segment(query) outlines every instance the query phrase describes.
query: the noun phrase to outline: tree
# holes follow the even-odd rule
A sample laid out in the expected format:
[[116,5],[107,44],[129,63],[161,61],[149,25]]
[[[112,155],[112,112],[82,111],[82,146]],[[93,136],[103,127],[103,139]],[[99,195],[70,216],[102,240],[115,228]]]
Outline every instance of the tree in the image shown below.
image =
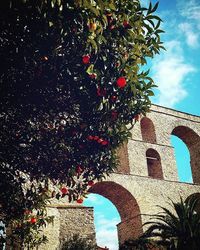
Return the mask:
[[[198,208],[200,203],[200,199],[196,196],[192,196],[183,201],[182,197],[179,203],[172,202],[172,210],[162,207],[163,212],[156,215],[151,216],[153,220],[146,223],[143,225],[148,225],[149,227],[143,235],[137,240],[132,242],[134,244],[130,244],[130,242],[125,243],[125,246],[129,245],[130,246],[135,244],[140,246],[142,245],[148,246],[148,244],[158,246],[162,249],[166,249],[173,250],[177,249],[180,250],[187,250],[191,249],[194,250],[198,250],[200,246],[199,240],[200,238],[200,214]],[[132,249],[130,248],[123,248],[126,249]]]
[[[7,244],[14,249],[18,249],[19,246],[28,248],[39,245],[46,242],[46,236],[42,233],[41,229],[48,223],[52,222],[53,217],[47,215],[46,206],[48,203],[48,199],[49,197],[44,183],[41,182],[36,184],[30,182],[27,176],[16,176],[10,171],[8,166],[4,165],[0,173],[0,188],[1,192],[0,197],[0,218],[4,223],[0,227],[0,231],[3,231],[2,235],[0,232],[0,245],[4,250],[3,246],[6,240]],[[8,229],[5,235],[5,225]]]
[[84,1],[77,1],[46,0],[41,1],[23,0],[12,0],[8,1],[1,1],[1,43],[0,52],[2,65],[0,75],[1,108],[0,112],[2,129],[0,135],[0,141],[5,142],[1,146],[1,165],[8,164],[11,171],[21,171],[28,174],[35,180],[49,178],[60,183],[65,183],[69,187],[74,186],[74,177],[82,175],[85,179],[84,185],[69,189],[69,195],[72,191],[83,189],[87,184],[88,180],[98,179],[111,172],[115,166],[116,150],[120,143],[129,137],[130,133],[126,125],[133,124],[133,117],[147,111],[150,105],[149,97],[153,94],[151,89],[154,85],[147,72],[141,72],[139,65],[146,63],[145,57],[151,57],[162,48],[159,35],[161,31],[159,27],[161,21],[159,17],[152,15],[158,5],[150,5],[148,10],[141,7],[139,1],[111,1],[107,2],[90,0]]
[[[23,206],[19,205],[19,210],[16,214],[17,205],[15,203],[15,212],[11,212],[12,216],[16,218],[17,214],[22,215],[26,209],[30,210],[37,209],[37,200],[41,198],[44,191],[47,199],[51,197],[49,193],[49,182],[58,188],[52,191],[52,196],[61,197],[68,197],[69,201],[74,200],[82,203],[82,197],[94,180],[98,180],[111,173],[116,166],[116,151],[118,146],[130,137],[130,129],[134,124],[140,114],[144,114],[149,110],[150,104],[149,97],[153,95],[152,89],[155,85],[149,75],[149,71],[142,71],[141,66],[146,64],[146,57],[151,58],[163,48],[160,39],[160,28],[161,19],[154,14],[158,6],[150,4],[148,9],[141,7],[139,0],[130,1],[126,0],[111,1],[93,0],[2,0],[0,4],[0,59],[1,63],[0,72],[0,167],[5,175],[13,176],[18,185],[19,189],[24,201],[30,193],[25,182],[31,183],[31,197],[27,208],[27,202],[23,202]],[[15,186],[1,182],[1,190],[7,190],[11,193],[15,193]],[[7,202],[3,208],[6,213],[12,200],[7,192]],[[0,200],[4,199],[5,194],[0,193]]]

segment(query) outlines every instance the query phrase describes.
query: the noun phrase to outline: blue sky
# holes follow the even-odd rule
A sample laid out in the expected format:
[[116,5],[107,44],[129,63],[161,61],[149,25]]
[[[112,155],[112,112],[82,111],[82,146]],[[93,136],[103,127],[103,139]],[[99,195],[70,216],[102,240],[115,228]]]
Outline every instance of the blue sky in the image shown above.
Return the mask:
[[[162,37],[167,51],[163,51],[160,55],[155,57],[150,65],[151,69],[151,75],[159,88],[155,91],[156,95],[152,100],[154,103],[179,110],[185,112],[200,116],[200,95],[199,91],[200,77],[200,0],[160,0],[159,9],[158,7],[157,13],[163,20],[162,28],[165,32]],[[95,216],[95,221],[97,241],[100,246],[106,246],[113,250],[119,249],[118,248],[116,224],[120,222],[119,214],[114,206],[111,202],[99,195],[90,194],[83,204],[87,206],[94,206]],[[173,138],[172,143],[175,147],[179,175],[182,181],[191,182],[191,176],[189,164],[189,155],[185,146],[178,138]],[[142,0],[143,4],[144,5],[148,4],[150,0]],[[183,154],[185,158],[179,156]],[[151,2],[156,3],[154,0]],[[184,167],[184,172],[182,167]]]

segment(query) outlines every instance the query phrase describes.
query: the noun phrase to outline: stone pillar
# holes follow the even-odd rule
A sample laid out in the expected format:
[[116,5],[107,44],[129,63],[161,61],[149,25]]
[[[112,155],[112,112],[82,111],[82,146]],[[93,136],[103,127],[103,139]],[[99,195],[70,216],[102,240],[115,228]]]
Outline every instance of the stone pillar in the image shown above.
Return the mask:
[[91,241],[96,244],[95,231],[94,224],[93,207],[86,207],[78,205],[52,205],[48,207],[48,215],[54,216],[54,220],[53,224],[49,224],[44,230],[44,234],[49,238],[47,244],[40,246],[38,250],[56,250],[60,249],[61,244],[74,235],[77,234]]
[[62,242],[66,241],[70,236],[77,234],[84,237],[93,242],[96,243],[95,233],[94,222],[93,209],[92,207],[74,206],[69,206],[64,208],[62,207],[58,207],[58,209],[60,216],[60,233],[59,238],[61,243]]
[[130,218],[121,222],[117,225],[118,231],[119,245],[124,243],[126,240],[133,239],[137,239],[143,232],[142,227],[141,216],[139,215],[132,218]]

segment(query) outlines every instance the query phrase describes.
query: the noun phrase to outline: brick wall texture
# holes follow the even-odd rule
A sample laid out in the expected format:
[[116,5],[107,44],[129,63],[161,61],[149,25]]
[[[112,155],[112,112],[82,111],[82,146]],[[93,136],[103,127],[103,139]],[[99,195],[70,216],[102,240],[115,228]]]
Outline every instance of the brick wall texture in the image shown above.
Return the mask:
[[[139,122],[135,126],[132,131],[132,137],[127,144],[122,146],[119,151],[120,165],[118,172],[111,174],[105,181],[95,184],[90,190],[91,193],[96,193],[102,195],[110,200],[117,208],[121,217],[121,221],[117,226],[118,230],[119,242],[121,243],[129,238],[137,236],[143,232],[142,224],[149,220],[149,215],[157,213],[161,210],[157,205],[163,206],[170,209],[169,202],[169,198],[176,202],[180,201],[180,196],[185,198],[191,195],[200,195],[200,117],[155,105],[152,105],[151,112]],[[86,235],[90,237],[94,237],[93,210],[90,208],[75,208],[66,206],[61,208],[50,208],[51,212],[56,213],[56,221],[52,227],[46,231],[50,234],[48,247],[41,250],[53,250],[58,249],[59,241],[64,239],[67,235],[76,232],[81,232],[82,235]],[[190,158],[193,180],[193,184],[183,183],[178,180],[177,167],[174,153],[174,149],[171,145],[170,140],[170,135],[177,135],[187,146],[190,153]]]

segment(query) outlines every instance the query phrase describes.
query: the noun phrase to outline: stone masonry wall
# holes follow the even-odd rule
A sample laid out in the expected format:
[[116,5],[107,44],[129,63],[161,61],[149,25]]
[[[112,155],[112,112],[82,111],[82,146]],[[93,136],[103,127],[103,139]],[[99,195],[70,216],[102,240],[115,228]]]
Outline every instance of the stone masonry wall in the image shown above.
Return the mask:
[[[96,184],[91,188],[90,192],[99,194],[108,198],[117,207],[122,221],[118,225],[119,242],[122,243],[127,239],[136,237],[143,232],[142,224],[149,220],[150,215],[160,212],[160,208],[157,205],[171,209],[169,202],[169,198],[176,202],[180,200],[181,195],[184,199],[190,195],[200,195],[200,117],[155,105],[153,105],[149,114],[143,124],[137,123],[132,131],[132,137],[127,144],[123,145],[119,150],[120,166],[117,172],[107,177],[105,181]],[[50,238],[49,245],[39,250],[57,250],[59,245],[59,241],[61,241],[70,234],[76,232],[80,232],[84,235],[90,237],[95,237],[93,219],[93,212],[91,208],[69,207],[63,208],[52,208],[51,213],[55,213],[56,217],[55,225],[48,231]],[[190,153],[193,178],[195,184],[183,183],[178,180],[177,167],[173,148],[170,142],[170,137],[172,134],[177,136],[185,142],[188,147]],[[162,170],[162,180],[159,175],[154,174],[149,177],[146,154],[149,149],[157,153]],[[147,131],[143,134],[144,129],[148,130],[150,128],[149,136]]]
[[85,238],[92,241],[92,242],[96,243],[94,224],[93,208],[89,207],[85,207],[77,205],[66,205],[54,206],[48,207],[48,214],[54,216],[54,220],[53,224],[48,225],[48,226],[44,231],[48,238],[48,243],[44,245],[40,246],[39,250],[59,250],[62,243],[72,236],[76,234],[80,235]]
[[[120,167],[118,172],[110,176],[106,181],[114,186],[119,185],[121,188],[117,190],[115,186],[117,197],[123,199],[125,191],[121,192],[122,187],[136,200],[140,212],[135,213],[134,223],[131,223],[132,217],[129,216],[134,209],[129,194],[129,200],[125,201],[127,203],[126,208],[127,211],[122,213],[127,214],[127,218],[123,218],[118,227],[119,240],[121,243],[131,237],[136,237],[142,230],[141,225],[149,220],[150,215],[160,212],[160,209],[157,205],[170,208],[169,203],[169,198],[176,202],[180,200],[181,195],[184,199],[190,195],[200,193],[200,187],[199,183],[200,169],[200,117],[155,105],[153,105],[150,114],[149,112],[141,130],[141,124],[137,122],[132,131],[132,137],[120,152]],[[185,142],[189,149],[191,157],[191,162],[193,170],[193,174],[194,184],[183,183],[178,180],[178,176],[176,162],[173,148],[170,141],[170,137],[173,133]],[[160,160],[163,175],[163,179],[148,177],[148,170],[146,154],[148,149],[153,149],[158,153]],[[148,137],[148,130],[142,136],[142,129],[149,127],[151,130]],[[120,214],[118,202],[114,202]],[[110,197],[113,202],[116,197]],[[94,191],[99,194],[98,188]],[[150,120],[151,124],[145,124]],[[151,140],[151,136],[156,137]],[[147,141],[144,141],[145,137]]]
[[[154,124],[157,141],[157,143],[144,142],[142,138],[140,123],[136,124],[132,131],[132,138],[128,144],[128,150],[130,169],[130,173],[133,174],[143,176],[148,176],[146,164],[146,152],[148,148],[152,148],[156,150],[159,154],[161,159],[164,178],[165,179],[177,181],[178,177],[176,163],[174,153],[174,149],[170,142],[170,137],[172,133],[175,128],[180,126],[190,128],[196,135],[200,136],[200,117],[184,113],[174,110],[154,105],[152,105],[151,112],[147,116]],[[200,149],[196,153],[195,157],[199,159]],[[190,136],[189,137],[190,142],[195,139]],[[196,143],[191,145],[190,147],[192,150],[192,146],[196,147]],[[199,164],[198,173],[200,168]],[[197,159],[192,160],[196,161]]]
[[61,218],[60,223],[60,241],[62,242],[72,235],[77,234],[79,234],[92,241],[95,241],[94,219],[93,214],[93,208],[77,206],[78,207],[75,207],[59,208],[60,218]]

